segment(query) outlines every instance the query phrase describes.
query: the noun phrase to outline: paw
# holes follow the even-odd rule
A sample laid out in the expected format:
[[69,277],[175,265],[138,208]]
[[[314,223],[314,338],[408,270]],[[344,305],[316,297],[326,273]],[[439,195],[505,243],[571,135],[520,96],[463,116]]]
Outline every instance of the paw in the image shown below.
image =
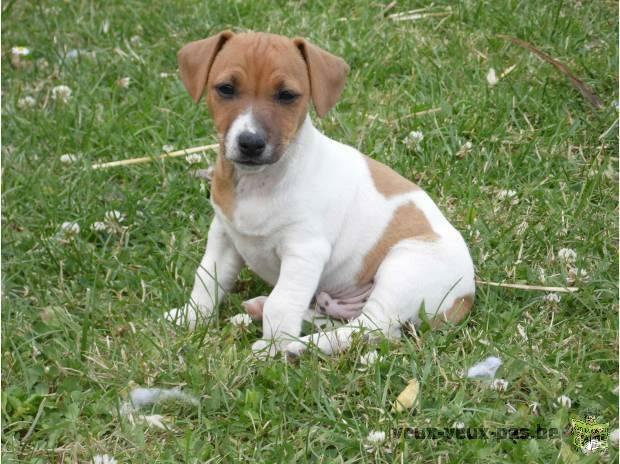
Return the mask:
[[258,359],[263,360],[274,357],[278,351],[276,344],[273,340],[260,339],[253,343],[252,348],[253,353]]
[[308,348],[308,344],[300,341],[292,341],[284,347],[285,354],[288,359],[294,359],[302,355]]
[[204,318],[203,314],[208,314],[207,309],[197,312],[192,305],[187,304],[181,308],[176,308],[169,311],[164,315],[164,319],[177,325],[188,328],[190,330],[194,330],[197,324]]

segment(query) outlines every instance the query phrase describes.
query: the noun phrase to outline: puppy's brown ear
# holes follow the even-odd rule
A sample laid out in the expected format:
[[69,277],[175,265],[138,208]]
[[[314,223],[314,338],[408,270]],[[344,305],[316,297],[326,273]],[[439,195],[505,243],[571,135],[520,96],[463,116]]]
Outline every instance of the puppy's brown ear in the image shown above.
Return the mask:
[[302,38],[294,38],[294,43],[300,50],[307,65],[310,83],[312,100],[319,117],[324,117],[332,107],[336,104],[340,97],[345,85],[349,67],[345,61],[338,57],[310,43]]
[[207,81],[209,72],[216,56],[223,46],[225,42],[235,35],[230,31],[224,31],[209,38],[188,43],[182,47],[178,53],[178,60],[181,79],[189,93],[196,103],[202,98]]

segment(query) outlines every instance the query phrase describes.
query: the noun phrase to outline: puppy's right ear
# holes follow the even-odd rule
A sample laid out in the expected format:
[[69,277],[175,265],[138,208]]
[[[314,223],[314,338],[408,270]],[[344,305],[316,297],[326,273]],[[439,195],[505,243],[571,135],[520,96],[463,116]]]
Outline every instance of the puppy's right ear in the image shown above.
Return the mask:
[[207,83],[209,72],[216,56],[227,40],[234,36],[234,33],[230,31],[224,31],[209,38],[188,43],[181,48],[177,55],[179,64],[180,76],[187,90],[195,102],[198,102],[202,96]]

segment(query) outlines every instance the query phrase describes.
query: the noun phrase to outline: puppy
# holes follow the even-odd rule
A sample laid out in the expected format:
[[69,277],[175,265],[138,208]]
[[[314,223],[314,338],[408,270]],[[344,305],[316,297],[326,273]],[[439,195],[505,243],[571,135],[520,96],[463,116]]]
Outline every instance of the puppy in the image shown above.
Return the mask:
[[[230,289],[244,264],[275,288],[268,296],[246,301],[246,308],[256,318],[262,318],[263,338],[254,343],[253,350],[269,356],[280,350],[297,356],[311,343],[327,354],[347,349],[355,332],[378,333],[390,337],[399,337],[401,324],[409,321],[419,325],[426,318],[434,327],[446,321],[457,323],[471,310],[475,292],[473,263],[463,237],[446,219],[429,196],[415,184],[353,148],[330,139],[315,128],[308,113],[311,102],[321,118],[339,101],[350,68],[343,60],[300,38],[293,39],[266,33],[235,34],[227,30],[209,38],[186,44],[178,54],[181,79],[195,103],[205,96],[219,136],[220,149],[212,180],[211,199],[215,213],[208,235],[206,251],[196,275],[189,304],[168,313],[167,318],[192,327],[201,319],[207,318]],[[314,300],[319,312],[349,321],[341,327],[300,338],[302,321]]]

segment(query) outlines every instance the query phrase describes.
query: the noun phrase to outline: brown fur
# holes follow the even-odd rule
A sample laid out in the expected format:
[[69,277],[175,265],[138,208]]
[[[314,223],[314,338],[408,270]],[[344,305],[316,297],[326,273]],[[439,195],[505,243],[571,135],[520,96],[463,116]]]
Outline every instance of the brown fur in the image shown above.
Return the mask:
[[371,158],[366,156],[366,160],[374,183],[377,190],[386,197],[389,197],[421,189],[416,184],[405,178],[387,166]]
[[301,38],[295,38],[294,42],[301,52],[307,64],[311,89],[313,103],[319,117],[324,117],[331,108],[336,104],[340,97],[345,85],[349,67],[344,60],[325,51]]
[[357,282],[359,286],[369,283],[374,277],[381,263],[392,247],[404,239],[408,238],[428,241],[432,241],[438,238],[423,212],[413,203],[408,203],[397,208],[392,219],[384,231],[380,239],[365,257],[362,270],[357,274]]
[[235,199],[234,168],[231,161],[228,160],[220,154],[217,158],[211,186],[211,196],[212,200],[221,210],[224,215],[230,219],[232,219],[234,212]]
[[430,324],[432,328],[439,328],[447,322],[452,324],[456,324],[463,320],[471,310],[474,302],[474,295],[466,295],[466,296],[457,298],[451,308],[440,315],[431,320]]
[[[247,33],[235,35],[228,30],[215,36],[188,44],[179,51],[179,65],[182,80],[192,97],[198,101],[206,90],[208,106],[213,117],[222,148],[215,167],[212,198],[230,219],[234,211],[235,195],[234,164],[224,158],[224,142],[229,129],[236,118],[251,107],[257,121],[267,133],[267,142],[274,147],[274,161],[278,160],[298,131],[307,115],[310,97],[315,104],[318,113],[321,117],[336,103],[344,86],[348,67],[344,61],[301,39],[292,40],[282,36],[264,33]],[[284,105],[277,102],[274,97],[280,89],[286,89],[300,95],[294,103]],[[237,95],[231,99],[222,98],[214,88],[224,83],[234,85]]]

